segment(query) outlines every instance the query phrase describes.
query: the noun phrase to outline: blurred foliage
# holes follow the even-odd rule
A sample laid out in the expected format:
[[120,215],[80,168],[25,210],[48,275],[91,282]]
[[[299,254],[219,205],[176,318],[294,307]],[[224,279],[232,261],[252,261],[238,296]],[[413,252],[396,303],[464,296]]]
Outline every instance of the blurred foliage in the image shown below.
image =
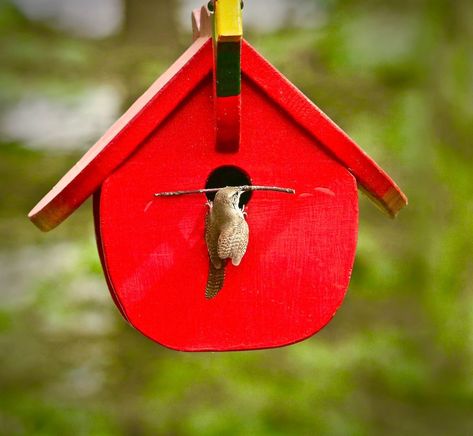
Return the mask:
[[[359,246],[352,283],[346,301],[332,323],[314,338],[288,348],[257,352],[218,354],[179,354],[155,345],[124,324],[107,294],[93,240],[90,206],[84,206],[56,231],[44,237],[24,219],[29,209],[78,158],[82,152],[33,150],[18,142],[0,139],[0,282],[2,286],[0,310],[0,434],[39,435],[271,434],[368,435],[468,435],[473,429],[473,157],[473,3],[469,0],[402,0],[395,2],[367,0],[317,0],[327,17],[317,29],[286,28],[267,34],[249,33],[248,39],[352,136],[401,183],[412,203],[394,222],[387,219],[362,197]],[[99,41],[84,40],[27,19],[10,1],[0,2],[0,113],[24,96],[37,92],[60,99],[96,83],[112,82],[125,92],[124,110],[185,47],[189,36],[176,29],[177,1],[126,2],[127,19],[122,33]],[[160,34],[153,39],[150,16],[160,20]]]

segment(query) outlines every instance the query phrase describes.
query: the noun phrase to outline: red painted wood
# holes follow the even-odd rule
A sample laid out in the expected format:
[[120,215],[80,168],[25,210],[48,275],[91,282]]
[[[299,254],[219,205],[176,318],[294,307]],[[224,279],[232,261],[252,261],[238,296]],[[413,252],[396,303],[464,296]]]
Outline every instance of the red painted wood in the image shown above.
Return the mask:
[[[29,215],[30,219],[41,229],[45,231],[52,229],[63,221],[93,193],[97,190],[106,178],[136,150],[155,128],[165,121],[168,116],[212,70],[213,60],[211,39],[203,37],[198,39],[174,65],[161,77],[148,90],[111,128],[34,208]],[[242,69],[246,80],[250,80],[289,116],[303,127],[311,136],[322,144],[326,152],[337,159],[341,163],[355,176],[360,186],[392,216],[407,203],[406,197],[384,171],[357,146],[345,133],[253,49],[244,41],[242,52]]]
[[241,95],[236,96],[224,97],[215,97],[216,139],[216,150],[221,153],[234,153],[238,152],[240,146],[241,132]]
[[[66,218],[90,195],[95,192],[94,212],[96,219],[98,248],[112,295],[123,316],[141,332],[168,347],[188,351],[254,349],[286,345],[307,338],[328,323],[343,300],[349,282],[355,251],[358,217],[356,182],[393,216],[408,200],[389,177],[335,124],[247,44],[243,45],[243,72],[242,115],[234,101],[218,101],[213,97],[212,70],[213,57],[210,38],[203,36],[153,85],[30,213],[31,220],[43,230],[49,230]],[[204,293],[208,267],[208,257],[204,239],[205,196],[154,199],[153,192],[192,189],[204,186],[209,173],[221,165],[237,165],[249,174],[255,184],[288,186],[297,189],[297,197],[257,191],[247,208],[250,228],[250,242],[247,254],[238,269],[230,265],[224,290],[212,301],[206,300]],[[216,153],[215,130],[231,144],[236,120],[241,121],[241,149],[233,155]],[[196,32],[203,26],[196,21]]]
[[[102,187],[100,201],[100,230],[105,264],[110,283],[130,323],[145,335],[168,347],[187,351],[255,349],[287,345],[308,337],[328,323],[342,302],[348,285],[355,253],[358,218],[356,180],[340,163],[328,156],[312,136],[302,129],[248,79],[243,82],[242,136],[240,152],[234,155],[215,153],[213,125],[208,122],[213,113],[211,75],[188,100],[169,116],[166,122],[147,139],[131,158],[106,179]],[[247,172],[255,184],[288,186],[297,189],[297,196],[265,192],[255,192],[247,208],[251,236],[247,254],[239,267],[229,267],[224,290],[213,300],[207,301],[204,294],[208,268],[208,257],[203,236],[206,198],[202,195],[171,198],[154,198],[154,192],[203,187],[209,174],[218,166],[234,164]]]
[[324,113],[244,40],[242,50],[242,72],[246,78],[256,84],[271,99],[281,107],[291,118],[312,135],[322,144],[327,152],[341,162],[356,178],[358,182],[369,195],[371,199],[379,203],[390,215],[395,216],[399,210],[407,204],[407,198],[393,181],[357,144]]
[[99,212],[100,206],[100,189],[94,193],[93,198],[93,212],[95,233],[97,248],[107,284],[112,298],[114,302],[119,310],[122,316],[127,320],[126,314],[122,306],[120,301],[113,290],[112,284],[107,271],[107,267],[105,263],[103,248],[102,243],[102,238],[100,230],[100,216]]
[[207,38],[199,38],[132,106],[35,207],[29,214],[29,218],[43,231],[51,230],[64,220],[101,186],[103,182],[121,163],[125,161],[156,127],[165,121],[169,115],[212,70],[212,53],[211,40]]

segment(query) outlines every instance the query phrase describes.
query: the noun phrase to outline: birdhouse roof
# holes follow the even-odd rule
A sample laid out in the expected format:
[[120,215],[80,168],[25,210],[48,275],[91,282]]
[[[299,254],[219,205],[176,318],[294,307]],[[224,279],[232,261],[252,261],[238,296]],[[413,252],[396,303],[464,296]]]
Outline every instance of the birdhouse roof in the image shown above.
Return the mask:
[[[98,141],[35,207],[29,214],[29,218],[43,231],[48,231],[57,226],[71,214],[92,194],[98,190],[107,177],[133,153],[140,145],[200,83],[212,73],[213,63],[212,40],[207,37],[200,37],[129,109]],[[399,210],[407,204],[407,199],[393,181],[357,144],[302,93],[248,44],[245,40],[242,47],[242,77],[256,86],[297,124],[317,141],[324,150],[346,168],[353,175],[364,192],[390,215],[395,216]]]

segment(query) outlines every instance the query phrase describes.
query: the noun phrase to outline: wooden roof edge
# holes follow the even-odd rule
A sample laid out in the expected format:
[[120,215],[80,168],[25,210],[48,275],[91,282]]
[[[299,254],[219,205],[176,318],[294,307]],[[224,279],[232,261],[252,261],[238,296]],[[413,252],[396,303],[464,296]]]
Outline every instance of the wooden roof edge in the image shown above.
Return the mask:
[[[148,89],[107,131],[68,172],[40,201],[28,214],[29,219],[42,231],[49,231],[56,227],[78,208],[81,204],[99,188],[103,182],[167,117],[211,71],[212,65],[211,39],[205,35],[196,40],[172,66],[151,85]],[[178,81],[179,86],[169,86]]]
[[[130,108],[99,140],[37,205],[32,210],[28,216],[37,227],[44,231],[52,230],[63,221],[100,187],[103,182],[146,138],[211,71],[213,63],[212,59],[211,40],[207,34],[198,38],[189,48]],[[355,177],[360,185],[389,215],[394,216],[407,204],[407,198],[385,172],[339,127],[276,69],[245,41],[243,45],[242,62],[242,73],[260,88],[272,101],[276,103],[298,124],[315,138],[325,150],[347,168]],[[187,80],[179,80],[180,87],[168,86],[173,82],[183,78]]]
[[242,73],[251,81],[308,133],[313,136],[325,151],[348,169],[354,176],[358,183],[375,203],[391,216],[395,216],[407,203],[407,198],[396,184],[382,168],[370,157],[334,122],[306,96],[245,40],[242,49]]
[[358,184],[360,191],[370,199],[381,211],[389,216],[389,217],[394,219],[403,208],[408,205],[408,200],[405,194],[399,189],[392,188],[388,190],[384,196],[380,198],[374,196],[371,192],[367,191],[363,185]]

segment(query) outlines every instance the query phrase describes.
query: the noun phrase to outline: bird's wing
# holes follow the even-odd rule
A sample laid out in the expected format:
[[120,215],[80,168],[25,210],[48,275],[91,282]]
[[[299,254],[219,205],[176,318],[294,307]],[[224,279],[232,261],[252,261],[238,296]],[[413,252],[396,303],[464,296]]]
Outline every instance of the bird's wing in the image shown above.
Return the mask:
[[239,265],[246,251],[249,237],[249,230],[247,222],[243,219],[236,224],[224,228],[218,240],[218,254],[219,258],[224,259],[231,258],[234,265]]
[[218,234],[213,227],[210,211],[206,214],[205,227],[205,238],[207,246],[211,264],[217,269],[221,269],[223,265],[222,260],[219,256],[217,247],[218,243]]

